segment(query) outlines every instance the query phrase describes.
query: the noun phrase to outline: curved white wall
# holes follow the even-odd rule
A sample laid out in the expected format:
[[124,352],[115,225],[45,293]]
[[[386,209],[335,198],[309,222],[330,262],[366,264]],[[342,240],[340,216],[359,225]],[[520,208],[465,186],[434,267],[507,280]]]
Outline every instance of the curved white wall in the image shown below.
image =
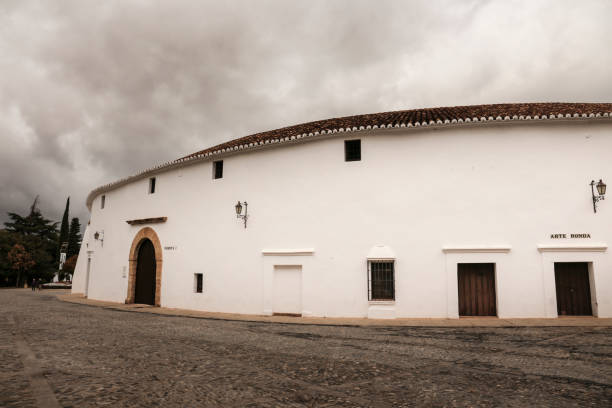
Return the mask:
[[[496,262],[497,310],[500,317],[556,317],[553,262],[570,259],[593,263],[598,316],[612,316],[612,260],[605,248],[612,239],[612,202],[601,201],[597,214],[593,213],[589,183],[593,178],[612,180],[612,123],[608,120],[463,126],[425,129],[400,129],[350,133],[224,157],[224,178],[213,181],[211,161],[157,174],[156,194],[148,194],[148,178],[106,192],[106,206],[100,210],[100,195],[94,201],[86,240],[92,258],[88,297],[119,302],[126,300],[129,249],[140,226],[129,226],[125,220],[166,216],[167,223],[148,225],[156,231],[164,248],[161,306],[212,311],[255,314],[270,313],[270,281],[275,265],[301,265],[303,314],[316,316],[457,317],[456,262]],[[384,245],[395,254],[396,300],[392,305],[370,305],[367,296],[367,256],[375,245]],[[362,139],[362,159],[358,162],[344,162],[344,139]],[[248,229],[235,217],[234,206],[237,200],[248,201]],[[73,291],[82,293],[86,256],[80,256]],[[552,233],[590,233],[591,239],[550,239]],[[193,293],[194,273],[204,273],[204,294]],[[91,238],[95,231],[104,231],[104,244]],[[538,251],[541,245],[558,245],[557,251]],[[570,249],[574,245],[591,245],[596,249]]]

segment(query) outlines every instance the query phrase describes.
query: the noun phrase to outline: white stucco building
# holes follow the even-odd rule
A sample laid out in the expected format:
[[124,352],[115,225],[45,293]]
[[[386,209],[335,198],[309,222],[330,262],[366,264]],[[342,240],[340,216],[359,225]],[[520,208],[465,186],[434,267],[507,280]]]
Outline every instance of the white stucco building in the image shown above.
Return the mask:
[[[612,202],[592,199],[599,196],[595,183],[612,179],[612,104],[547,103],[487,105],[411,110],[331,119],[294,126],[244,137],[151,169],[92,191],[86,200],[92,216],[85,232],[72,290],[98,300],[151,303],[167,307],[250,314],[300,314],[306,316],[394,318],[399,317],[457,317],[461,315],[495,315],[501,317],[554,317],[573,314],[612,317],[612,258],[607,247],[612,238]],[[237,218],[235,207],[239,199],[249,219]]]

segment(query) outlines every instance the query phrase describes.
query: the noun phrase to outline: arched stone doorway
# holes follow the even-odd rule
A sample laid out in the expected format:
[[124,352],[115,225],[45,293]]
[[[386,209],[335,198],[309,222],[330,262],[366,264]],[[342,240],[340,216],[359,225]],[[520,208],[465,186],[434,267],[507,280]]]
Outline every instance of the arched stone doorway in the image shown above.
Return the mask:
[[138,232],[133,240],[129,257],[129,268],[128,291],[125,303],[145,303],[160,306],[161,290],[162,262],[162,248],[158,237],[154,230],[149,227],[145,227]]

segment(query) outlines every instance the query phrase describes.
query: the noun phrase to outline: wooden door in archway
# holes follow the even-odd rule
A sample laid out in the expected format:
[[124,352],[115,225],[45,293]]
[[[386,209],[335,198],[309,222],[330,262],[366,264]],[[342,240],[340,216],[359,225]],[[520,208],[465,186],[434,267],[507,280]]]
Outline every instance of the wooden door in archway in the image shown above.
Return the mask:
[[155,250],[153,244],[149,239],[145,239],[140,245],[138,252],[136,275],[135,294],[135,303],[155,305],[156,275],[156,267]]

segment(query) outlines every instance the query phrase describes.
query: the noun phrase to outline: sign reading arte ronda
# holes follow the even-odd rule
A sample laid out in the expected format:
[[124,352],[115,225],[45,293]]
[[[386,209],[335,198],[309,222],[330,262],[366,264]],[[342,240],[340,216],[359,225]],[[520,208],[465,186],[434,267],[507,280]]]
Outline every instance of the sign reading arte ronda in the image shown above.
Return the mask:
[[550,237],[552,239],[567,239],[565,238],[590,239],[591,237],[592,236],[588,233],[570,233],[572,234],[563,233],[561,234],[551,234]]

